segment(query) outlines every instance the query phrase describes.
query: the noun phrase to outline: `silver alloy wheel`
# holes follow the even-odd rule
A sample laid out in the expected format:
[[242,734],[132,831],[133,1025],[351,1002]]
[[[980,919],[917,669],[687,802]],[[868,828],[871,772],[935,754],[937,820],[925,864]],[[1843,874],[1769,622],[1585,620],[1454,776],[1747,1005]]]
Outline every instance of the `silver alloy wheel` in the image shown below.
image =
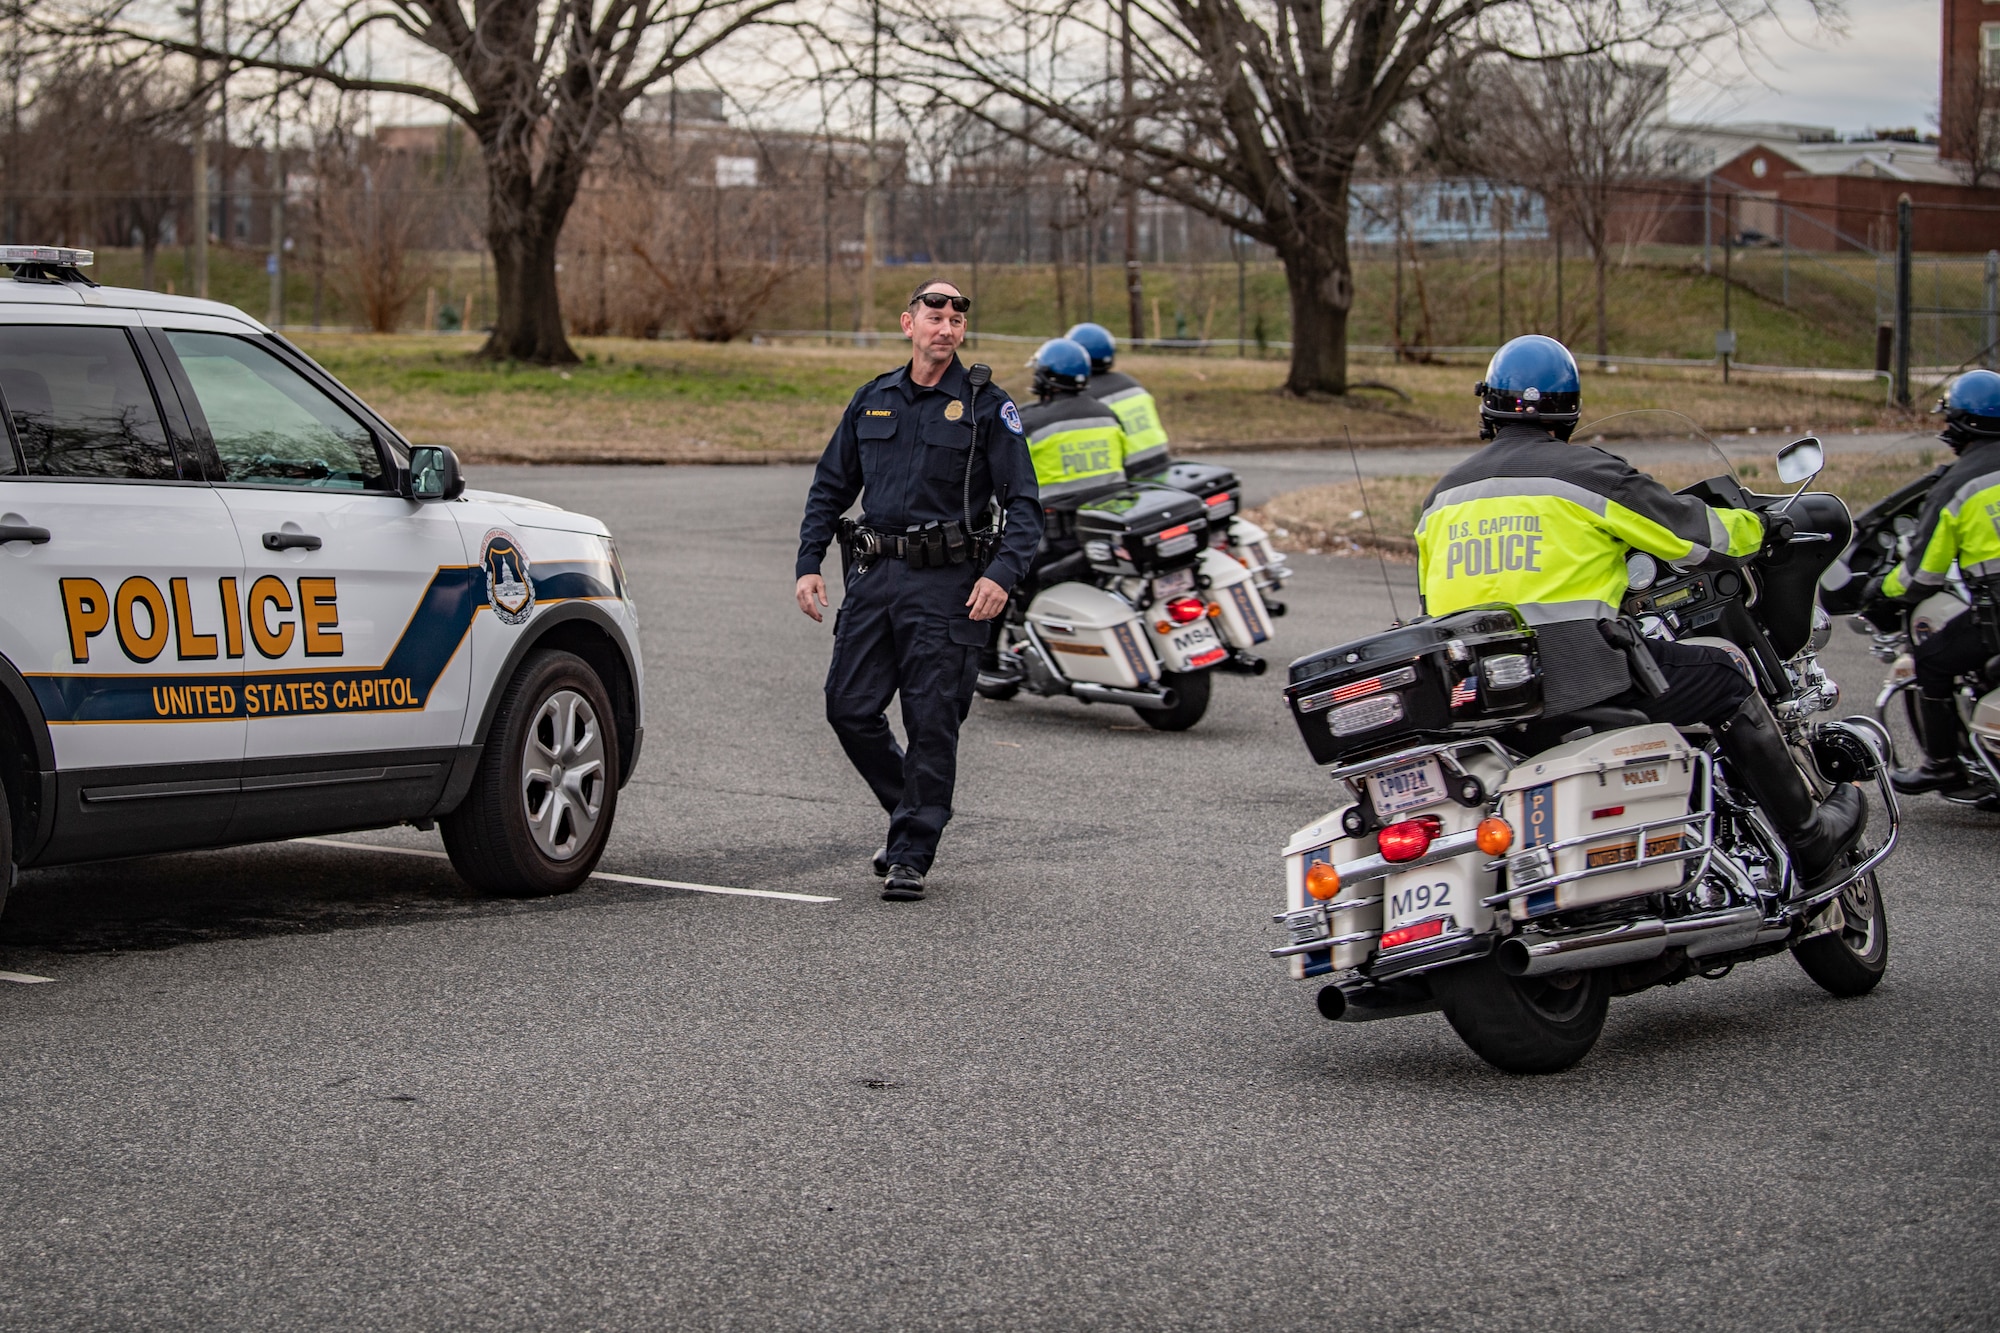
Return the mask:
[[1838,897],[1844,920],[1841,937],[1847,948],[1858,957],[1866,959],[1872,956],[1876,941],[1875,897],[1878,887],[1872,872],[1855,880]]
[[521,791],[529,829],[539,849],[554,861],[570,860],[588,843],[602,811],[605,788],[604,738],[591,703],[576,690],[557,690],[542,702],[528,728],[522,756]]

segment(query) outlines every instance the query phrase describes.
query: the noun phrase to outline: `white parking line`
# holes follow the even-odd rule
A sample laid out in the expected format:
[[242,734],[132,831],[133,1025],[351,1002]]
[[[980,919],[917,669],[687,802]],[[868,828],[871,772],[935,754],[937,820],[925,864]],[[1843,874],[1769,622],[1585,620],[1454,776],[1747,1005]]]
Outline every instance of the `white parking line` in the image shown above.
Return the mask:
[[0,982],[8,982],[22,984],[41,984],[54,982],[52,978],[9,971],[0,971]]
[[[811,903],[839,902],[838,897],[769,890],[761,890],[674,881],[597,871],[590,878],[622,883],[717,895],[751,897]],[[443,851],[357,843],[329,838],[303,837],[291,841],[319,846],[442,859],[449,859]],[[7,979],[21,979],[10,974],[0,974]]]

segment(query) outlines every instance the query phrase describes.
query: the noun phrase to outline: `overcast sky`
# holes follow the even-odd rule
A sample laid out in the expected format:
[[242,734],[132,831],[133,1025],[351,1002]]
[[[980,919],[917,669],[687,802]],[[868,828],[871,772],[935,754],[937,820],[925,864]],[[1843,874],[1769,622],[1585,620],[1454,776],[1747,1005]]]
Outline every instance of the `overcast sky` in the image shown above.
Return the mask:
[[1815,34],[1808,25],[1795,25],[1790,36],[1774,27],[1761,34],[1762,84],[1745,79],[1728,91],[1693,86],[1677,89],[1673,114],[1681,119],[1782,121],[1830,126],[1844,133],[1909,126],[1933,132],[1938,87],[1941,14],[1940,0],[1848,0],[1845,36]]

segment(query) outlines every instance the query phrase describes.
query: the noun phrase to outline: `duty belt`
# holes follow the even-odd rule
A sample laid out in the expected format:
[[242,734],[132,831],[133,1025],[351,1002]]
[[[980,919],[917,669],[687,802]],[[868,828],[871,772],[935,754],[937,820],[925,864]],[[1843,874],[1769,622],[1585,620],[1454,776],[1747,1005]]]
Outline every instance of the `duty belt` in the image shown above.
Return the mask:
[[968,531],[960,522],[950,521],[911,525],[902,533],[887,532],[843,519],[839,529],[839,540],[847,566],[864,568],[881,558],[904,560],[914,569],[973,563],[983,565],[990,560],[997,545],[997,532]]

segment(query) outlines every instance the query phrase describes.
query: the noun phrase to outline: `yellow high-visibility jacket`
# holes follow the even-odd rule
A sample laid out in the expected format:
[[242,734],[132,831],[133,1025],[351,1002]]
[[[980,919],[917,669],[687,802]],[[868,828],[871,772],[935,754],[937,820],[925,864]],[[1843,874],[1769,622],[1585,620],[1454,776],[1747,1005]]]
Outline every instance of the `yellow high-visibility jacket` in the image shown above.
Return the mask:
[[1123,466],[1127,476],[1134,479],[1163,471],[1169,463],[1168,437],[1161,424],[1157,405],[1152,395],[1131,376],[1114,370],[1092,375],[1085,390],[1088,394],[1111,408],[1117,416],[1126,439]]
[[1605,450],[1560,441],[1538,427],[1506,426],[1486,448],[1445,474],[1427,500],[1417,530],[1420,585],[1426,611],[1435,616],[1486,603],[1512,603],[1531,625],[1615,617],[1628,586],[1626,555],[1633,548],[1686,567],[1716,558],[1735,564],[1759,550],[1765,529],[1760,516],[1748,510],[1715,509],[1694,498],[1681,496]]
[[1020,413],[1044,508],[1099,492],[1124,481],[1125,436],[1116,416],[1103,404],[1083,393],[1065,393],[1021,409]]
[[1932,487],[1906,559],[1885,577],[1881,591],[1888,597],[1911,599],[1929,595],[1944,583],[1955,560],[1967,580],[2000,578],[2000,438],[1970,446]]

